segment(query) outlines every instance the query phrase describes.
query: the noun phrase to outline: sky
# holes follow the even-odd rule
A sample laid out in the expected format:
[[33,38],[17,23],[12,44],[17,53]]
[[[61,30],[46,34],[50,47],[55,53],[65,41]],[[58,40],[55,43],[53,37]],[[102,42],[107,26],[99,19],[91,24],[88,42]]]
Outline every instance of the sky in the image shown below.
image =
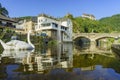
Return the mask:
[[11,17],[15,17],[32,16],[37,16],[42,13],[48,14],[48,15],[56,17],[62,17],[66,15],[68,13],[72,14],[75,17],[80,16],[84,13],[88,14],[92,14],[97,18],[95,19],[100,19],[104,17],[108,17],[116,14],[120,14],[120,0],[0,0],[0,2],[4,8],[5,7],[8,10],[10,18]]

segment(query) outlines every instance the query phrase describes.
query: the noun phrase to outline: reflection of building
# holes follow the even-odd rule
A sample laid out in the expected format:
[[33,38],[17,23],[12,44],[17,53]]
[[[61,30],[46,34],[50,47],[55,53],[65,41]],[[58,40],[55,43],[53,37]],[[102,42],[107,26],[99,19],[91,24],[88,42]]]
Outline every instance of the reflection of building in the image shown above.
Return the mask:
[[60,41],[60,42],[63,41],[72,41],[72,23],[70,19],[56,19],[50,16],[43,14],[42,14],[38,16],[38,23],[36,27],[35,26],[35,30],[39,33],[47,34],[47,36],[52,37],[52,38]]
[[3,80],[8,76],[6,71],[6,67],[5,66],[0,64],[0,80]]
[[27,56],[28,53],[31,53],[31,51],[25,51],[19,50],[21,51],[14,50],[10,51],[8,50],[4,50],[1,55],[2,58],[5,57],[11,58],[15,60],[14,62],[17,63],[22,63],[23,58],[26,56]]
[[0,64],[1,62],[1,55],[0,57]]
[[[33,70],[36,71],[40,71],[47,70],[53,68],[68,68],[72,67],[73,60],[72,62],[73,59],[71,58],[73,58],[72,53],[72,44],[62,44],[64,45],[59,45],[58,48],[54,48],[58,50],[54,50],[52,51],[52,49],[48,49],[44,55],[43,54],[39,55],[28,54],[26,57],[25,59],[24,57],[24,64],[28,64],[29,65],[29,69],[27,70],[31,71]],[[52,52],[54,51],[55,51],[57,52]]]
[[82,67],[81,70],[84,71],[88,71],[95,70],[95,66],[89,66],[87,67]]
[[84,14],[86,13],[82,14],[83,19],[84,18],[88,18],[92,20],[96,20],[94,15],[90,14]]
[[[69,44],[62,44],[64,45],[59,44],[61,45],[57,46],[57,48],[53,48],[57,50],[49,51],[53,49],[48,49],[45,54],[35,54],[34,52],[28,51],[3,51],[3,54],[2,52],[1,57],[6,57],[10,58],[14,60],[13,62],[16,63],[22,63],[23,67],[24,66],[28,65],[27,66],[26,68],[25,66],[23,71],[35,71],[37,72],[51,69],[52,68],[68,68],[72,67],[73,60],[72,57],[73,59],[72,52],[72,43],[71,45]],[[55,51],[57,52],[54,52]]]

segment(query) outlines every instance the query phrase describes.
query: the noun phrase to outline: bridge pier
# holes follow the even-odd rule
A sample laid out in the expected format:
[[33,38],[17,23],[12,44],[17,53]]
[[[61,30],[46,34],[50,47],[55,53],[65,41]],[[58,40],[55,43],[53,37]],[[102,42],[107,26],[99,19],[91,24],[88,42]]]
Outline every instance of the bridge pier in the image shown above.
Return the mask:
[[119,42],[119,39],[115,39],[113,43],[116,44],[120,43]]
[[89,51],[95,51],[96,49],[96,41],[91,41],[90,44]]

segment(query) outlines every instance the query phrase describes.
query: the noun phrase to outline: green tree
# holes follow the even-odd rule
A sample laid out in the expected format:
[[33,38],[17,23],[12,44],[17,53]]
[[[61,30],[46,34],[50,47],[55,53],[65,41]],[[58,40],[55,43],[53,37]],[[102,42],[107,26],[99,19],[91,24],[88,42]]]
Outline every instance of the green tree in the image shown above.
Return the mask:
[[119,28],[120,24],[120,14],[115,14],[117,15],[114,15],[110,17],[101,18],[99,21],[101,21],[99,22],[103,24],[107,26],[105,27],[111,32],[120,32],[120,26]]
[[0,5],[0,14],[7,17],[9,14],[8,10],[4,7],[2,7],[1,3]]

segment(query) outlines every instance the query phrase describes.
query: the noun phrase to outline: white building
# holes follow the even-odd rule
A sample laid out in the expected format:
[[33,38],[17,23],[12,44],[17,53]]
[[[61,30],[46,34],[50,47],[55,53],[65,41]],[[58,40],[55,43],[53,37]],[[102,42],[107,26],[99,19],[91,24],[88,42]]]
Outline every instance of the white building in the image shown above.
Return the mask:
[[36,27],[35,28],[36,32],[41,33],[39,34],[43,33],[50,37],[59,41],[60,42],[65,42],[72,41],[72,25],[73,27],[71,20],[69,19],[57,19],[47,15],[43,14],[42,14],[38,16],[38,23]]
[[82,14],[83,19],[84,18],[88,18],[92,20],[96,20],[95,16],[91,14],[84,14],[86,13]]

